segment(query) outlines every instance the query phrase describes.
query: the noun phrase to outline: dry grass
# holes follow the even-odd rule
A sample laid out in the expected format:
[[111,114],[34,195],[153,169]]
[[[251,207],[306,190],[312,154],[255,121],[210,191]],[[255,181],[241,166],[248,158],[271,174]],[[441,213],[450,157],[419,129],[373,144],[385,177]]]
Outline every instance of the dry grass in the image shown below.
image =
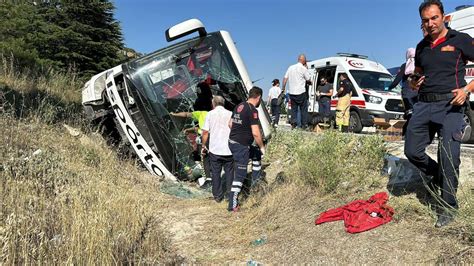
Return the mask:
[[167,237],[162,233],[156,207],[160,202],[158,182],[155,178],[138,170],[133,161],[119,161],[114,152],[108,148],[101,138],[92,136],[83,136],[79,139],[66,134],[64,129],[28,121],[19,121],[3,114],[0,118],[0,123],[9,127],[1,127],[0,133],[3,137],[0,156],[2,164],[0,191],[1,198],[0,223],[0,261],[7,264],[20,263],[42,263],[95,264],[176,262],[178,259],[169,248]]
[[1,104],[0,131],[2,137],[0,151],[0,264],[91,264],[174,263],[182,261],[171,247],[168,236],[161,226],[157,207],[163,202],[156,178],[140,170],[135,161],[119,160],[116,154],[101,137],[91,133],[77,137],[70,136],[62,126],[66,121],[76,125],[86,124],[80,119],[80,86],[74,75],[48,72],[39,77],[31,73],[17,73],[7,59],[3,59],[0,69]]
[[[386,186],[388,177],[382,174],[383,159],[386,149],[381,137],[376,135],[364,136],[359,136],[331,131],[319,135],[309,134],[299,131],[281,132],[276,135],[269,146],[266,161],[279,166],[277,175],[284,176],[287,183],[296,184],[308,190],[307,186],[311,187],[312,193],[321,197],[350,199],[354,197],[359,198],[364,198],[374,192],[382,190],[386,190]],[[457,219],[461,225],[466,227],[467,232],[471,231],[471,242],[474,237],[474,225],[472,217],[474,217],[474,185],[472,181],[468,181],[461,184],[457,193],[459,200],[460,209],[457,215]],[[397,207],[398,218],[407,215],[434,216],[427,207],[420,204],[414,205],[405,199],[415,195],[409,195],[405,197],[392,197]],[[258,198],[250,201],[258,202]],[[472,180],[470,175],[466,180]],[[463,173],[468,175],[473,173]]]
[[2,56],[0,59],[0,104],[3,109],[11,110],[16,118],[20,118],[27,117],[34,120],[39,123],[54,123],[67,121],[72,123],[81,121],[81,87],[83,82],[77,78],[77,74],[70,68],[66,73],[59,73],[49,69],[40,74],[26,71],[22,72],[17,71],[13,64],[13,60]]
[[41,91],[51,97],[54,97],[65,103],[81,103],[81,88],[83,84],[83,80],[79,80],[77,74],[74,69],[67,69],[67,71],[63,73],[58,72],[51,69],[46,69],[41,73],[28,72],[27,70],[21,72],[16,69],[13,62],[14,60],[7,57],[1,56],[0,73],[0,82],[20,93],[28,94],[37,91]]
[[[377,136],[363,137],[345,136],[332,132],[322,136],[306,135],[300,132],[283,132],[274,138],[268,150],[266,161],[272,163],[267,170],[269,184],[257,191],[247,200],[242,217],[229,229],[239,235],[237,243],[248,247],[241,250],[250,253],[257,260],[275,263],[287,262],[298,263],[351,263],[355,262],[374,263],[396,263],[400,262],[417,263],[474,263],[473,251],[470,247],[474,244],[473,205],[472,184],[466,183],[461,185],[458,194],[461,207],[455,223],[447,228],[434,229],[435,214],[413,194],[397,197],[392,196],[389,203],[396,210],[393,222],[371,231],[358,235],[345,234],[342,223],[332,223],[314,227],[314,220],[319,213],[328,209],[343,205],[355,199],[366,199],[374,193],[386,190],[387,177],[381,174],[381,158],[385,149]],[[339,160],[347,163],[348,159],[343,156],[349,156],[356,164],[348,165],[347,172],[334,171],[334,167],[324,174],[307,169],[319,167],[322,161]],[[248,248],[251,240],[265,235],[269,240],[265,247]],[[333,191],[327,189],[327,184],[336,184]],[[313,157],[305,156],[310,149]],[[319,180],[332,177],[335,181]],[[314,144],[327,149],[315,149]],[[264,252],[253,252],[259,249],[264,249]],[[359,148],[354,154],[354,146]],[[341,175],[336,177],[332,173]]]

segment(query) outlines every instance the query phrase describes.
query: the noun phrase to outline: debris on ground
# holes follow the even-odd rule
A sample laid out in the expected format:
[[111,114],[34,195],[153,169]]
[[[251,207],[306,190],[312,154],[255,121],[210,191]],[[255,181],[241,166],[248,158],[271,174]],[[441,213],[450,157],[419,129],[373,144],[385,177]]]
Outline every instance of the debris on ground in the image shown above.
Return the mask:
[[252,241],[251,244],[254,246],[259,246],[263,245],[267,242],[267,238],[266,235],[264,235],[259,238]]
[[204,190],[192,187],[183,182],[176,182],[166,181],[161,183],[160,187],[160,191],[166,194],[175,196],[175,197],[183,199],[184,199],[207,198],[212,196],[212,195],[208,190]]
[[63,125],[63,126],[71,136],[76,137],[80,136],[81,135],[81,131],[66,124]]
[[249,266],[256,266],[263,265],[263,263],[258,262],[251,259],[248,261],[247,261],[246,265]]
[[40,149],[35,150],[32,154],[31,157],[28,156],[24,158],[24,161],[29,161],[32,157],[37,156],[43,153],[44,152]]
[[407,160],[399,157],[388,154],[384,157],[385,162],[384,164],[383,173],[389,176],[388,187],[406,187],[414,184],[418,184],[423,182],[422,177],[423,176],[419,169]]

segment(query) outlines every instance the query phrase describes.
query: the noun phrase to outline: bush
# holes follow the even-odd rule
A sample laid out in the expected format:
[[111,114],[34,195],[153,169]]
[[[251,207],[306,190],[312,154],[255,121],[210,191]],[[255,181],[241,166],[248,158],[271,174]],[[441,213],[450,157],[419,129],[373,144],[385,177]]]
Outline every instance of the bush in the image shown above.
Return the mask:
[[274,137],[269,145],[268,160],[274,160],[279,159],[287,162],[286,166],[292,180],[314,187],[323,193],[329,193],[334,191],[339,188],[345,190],[365,186],[379,186],[380,174],[383,164],[383,157],[385,150],[381,136],[359,136],[352,134],[346,134],[331,130],[316,136],[299,131],[283,132],[278,132]]

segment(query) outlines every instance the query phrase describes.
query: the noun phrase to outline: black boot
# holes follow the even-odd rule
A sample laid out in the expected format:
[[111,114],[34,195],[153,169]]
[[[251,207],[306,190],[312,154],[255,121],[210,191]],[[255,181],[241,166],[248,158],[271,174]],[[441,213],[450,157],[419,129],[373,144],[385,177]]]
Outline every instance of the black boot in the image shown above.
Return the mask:
[[439,228],[445,226],[449,224],[453,221],[455,216],[454,211],[449,209],[445,207],[441,212],[438,217],[438,219],[435,225],[436,228]]

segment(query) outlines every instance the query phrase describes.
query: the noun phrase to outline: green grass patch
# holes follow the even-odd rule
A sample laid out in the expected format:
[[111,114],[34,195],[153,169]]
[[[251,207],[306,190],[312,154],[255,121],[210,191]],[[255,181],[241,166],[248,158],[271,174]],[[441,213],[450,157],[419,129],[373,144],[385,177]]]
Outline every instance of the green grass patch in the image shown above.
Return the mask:
[[359,136],[352,134],[346,134],[335,131],[328,131],[317,136],[299,131],[283,131],[277,133],[272,139],[268,149],[267,161],[274,161],[279,160],[285,162],[285,171],[291,180],[314,187],[323,194],[355,188],[361,189],[368,186],[379,186],[381,169],[383,165],[383,156],[385,152],[382,137],[373,135],[369,136]]

